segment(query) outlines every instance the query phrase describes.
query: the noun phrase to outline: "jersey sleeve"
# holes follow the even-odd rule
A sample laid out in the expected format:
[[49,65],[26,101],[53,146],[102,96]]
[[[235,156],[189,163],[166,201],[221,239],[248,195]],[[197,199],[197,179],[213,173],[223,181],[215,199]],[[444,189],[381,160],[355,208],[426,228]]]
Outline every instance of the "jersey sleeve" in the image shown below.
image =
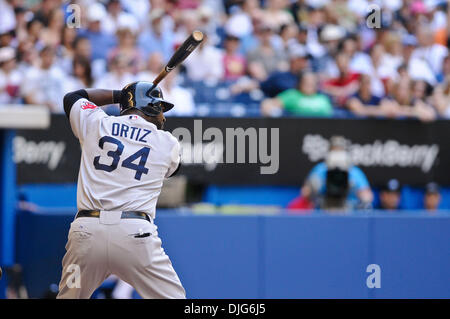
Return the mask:
[[181,148],[179,142],[174,138],[173,137],[174,143],[171,152],[169,168],[165,176],[167,178],[173,176],[178,170],[180,166],[181,160]]
[[82,95],[74,93],[70,93],[64,97],[64,106],[66,114],[69,118],[70,123],[72,130],[74,134],[80,141],[84,140],[86,136],[88,136],[90,129],[103,118],[107,116],[105,112],[102,109]]
[[370,185],[365,175],[361,169],[355,166],[351,168],[350,174],[351,174],[350,178],[352,179],[352,183],[356,192],[368,188],[370,188]]

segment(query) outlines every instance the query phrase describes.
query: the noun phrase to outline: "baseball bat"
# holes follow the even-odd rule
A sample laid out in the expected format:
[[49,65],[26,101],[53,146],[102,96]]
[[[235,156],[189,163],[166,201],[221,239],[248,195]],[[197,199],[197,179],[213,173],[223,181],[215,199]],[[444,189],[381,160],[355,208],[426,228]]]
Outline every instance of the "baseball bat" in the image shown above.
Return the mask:
[[196,49],[199,44],[203,41],[204,37],[203,33],[200,31],[194,31],[181,45],[175,52],[167,64],[154,80],[153,85],[154,87],[160,83],[167,75],[169,73],[182,62]]

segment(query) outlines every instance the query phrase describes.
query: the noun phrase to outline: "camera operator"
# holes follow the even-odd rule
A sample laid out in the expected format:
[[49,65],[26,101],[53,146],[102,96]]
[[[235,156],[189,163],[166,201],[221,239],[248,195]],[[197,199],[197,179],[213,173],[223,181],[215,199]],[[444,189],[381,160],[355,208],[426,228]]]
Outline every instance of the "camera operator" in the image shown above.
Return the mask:
[[330,147],[325,161],[319,163],[311,170],[301,191],[302,197],[314,203],[316,208],[331,210],[362,209],[367,209],[371,208],[373,196],[368,180],[362,170],[352,164],[347,148],[347,142],[343,136],[335,136],[330,139]]

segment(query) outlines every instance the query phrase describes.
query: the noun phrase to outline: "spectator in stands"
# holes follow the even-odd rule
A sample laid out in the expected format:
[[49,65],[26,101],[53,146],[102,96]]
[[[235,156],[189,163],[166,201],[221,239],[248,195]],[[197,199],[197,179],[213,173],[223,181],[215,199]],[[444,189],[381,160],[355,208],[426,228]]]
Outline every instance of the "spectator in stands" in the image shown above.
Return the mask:
[[242,39],[251,36],[254,31],[253,26],[252,19],[262,17],[262,11],[258,0],[248,0],[244,1],[236,1],[236,6],[234,12],[231,13],[228,19],[224,24],[224,28],[226,32],[237,36]]
[[330,147],[327,155],[325,161],[319,163],[313,167],[302,187],[301,192],[301,196],[314,204],[316,208],[329,209],[341,209],[370,208],[373,200],[373,195],[368,181],[365,175],[360,168],[352,164],[348,150],[348,144],[344,137],[340,136],[333,136],[330,140]]
[[136,39],[138,28],[137,24],[135,24],[134,19],[127,16],[125,18],[121,19],[118,23],[116,27],[116,36],[118,40],[118,44],[115,48],[110,51],[108,55],[108,60],[119,54],[124,55],[130,62],[130,70],[133,74],[137,74],[141,70],[143,66],[143,55],[141,51],[136,47]]
[[112,58],[110,65],[110,71],[100,78],[94,83],[94,87],[99,88],[111,88],[120,89],[134,80],[133,76],[131,72],[131,62],[127,56],[119,54]]
[[336,57],[336,64],[339,71],[339,76],[325,81],[322,86],[323,92],[331,96],[333,103],[338,106],[343,107],[347,101],[349,97],[355,95],[359,88],[359,74],[352,72],[349,68],[349,58],[347,54],[343,53],[339,53]]
[[66,76],[60,67],[54,64],[55,58],[55,49],[50,46],[45,46],[39,54],[40,58],[40,64],[36,67],[32,67],[26,72],[25,77],[28,80],[22,82],[21,91],[26,103],[31,104],[46,105],[52,112],[59,113],[63,113],[63,106],[61,102],[67,90],[66,84],[67,86]]
[[31,41],[38,50],[42,48],[44,45],[40,37],[43,27],[43,25],[41,21],[35,18],[34,18],[27,23],[27,29],[28,35],[27,40]]
[[64,26],[64,13],[61,8],[57,7],[59,8],[52,9],[49,15],[48,22],[48,26],[43,29],[40,37],[45,45],[58,46],[61,42],[61,31]]
[[224,41],[224,52],[223,59],[224,81],[233,81],[237,80],[241,77],[246,74],[247,63],[246,59],[243,55],[238,52],[239,48],[240,42],[239,38],[231,34],[227,34]]
[[[77,33],[75,28],[63,27],[61,34],[61,44],[58,48],[59,63],[61,67],[66,73],[70,73],[71,71],[73,59],[75,55],[74,52],[74,44],[77,37]],[[90,59],[90,52],[89,57]]]
[[297,25],[293,23],[288,23],[290,24],[284,24],[280,27],[279,34],[279,42],[280,42],[279,46],[283,51],[288,52],[291,45],[297,44],[299,42],[297,41],[299,29]]
[[270,25],[264,24],[259,25],[256,31],[259,41],[259,45],[248,54],[248,69],[250,76],[259,81],[263,81],[267,79],[270,74],[276,71],[288,69],[288,63],[287,58],[284,52],[273,47],[271,40],[273,35],[273,31]]
[[[222,80],[224,72],[223,63],[223,52],[210,43],[210,39],[206,37],[196,50],[184,61],[184,65],[186,68],[186,74],[189,79],[193,81],[201,81],[218,82]],[[208,60],[208,64],[204,62]]]
[[423,100],[423,92],[421,93],[419,89],[415,90],[416,98],[414,97],[412,89],[413,87],[413,82],[407,77],[402,77],[394,86],[393,96],[388,96],[381,101],[381,107],[386,116],[393,117],[397,117],[416,118],[426,122],[432,121],[436,118],[436,114],[433,108]]
[[431,182],[426,185],[425,189],[424,200],[424,207],[427,211],[432,212],[433,212],[439,209],[439,205],[441,201],[441,196],[439,187],[437,183]]
[[444,59],[448,54],[448,49],[444,46],[440,44],[434,42],[434,35],[433,31],[429,26],[419,25],[416,28],[416,35],[418,42],[419,46],[413,51],[411,55],[411,59],[418,58],[416,59],[424,60],[431,69],[434,75],[441,74]]
[[39,60],[39,55],[32,41],[27,39],[18,44],[17,51],[17,68],[19,72],[23,75],[32,67],[36,65]]
[[263,12],[263,20],[267,22],[274,31],[278,32],[283,25],[289,24],[294,22],[292,15],[286,10],[289,5],[289,0],[268,0],[266,8]]
[[[339,52],[339,45],[345,36],[345,29],[339,26],[331,24],[321,25],[316,27],[316,29],[311,30],[312,26],[308,26],[308,37],[307,46],[313,58],[312,62],[313,70],[319,73],[323,78],[327,79],[334,78],[339,76],[339,70],[337,66],[337,61],[336,57]],[[322,12],[317,10],[313,12]],[[323,22],[319,20],[317,23]],[[319,29],[321,30],[319,34]]]
[[4,47],[0,49],[0,105],[5,104],[16,104],[21,102],[19,91],[20,85],[22,81],[22,74],[17,70],[16,65],[16,54],[15,50],[11,47]]
[[298,116],[309,116],[328,117],[333,114],[333,108],[327,96],[318,92],[317,76],[313,72],[307,71],[300,75],[297,89],[290,89],[279,94],[274,98],[264,99],[261,106],[261,113],[266,116],[279,116],[283,113],[283,109],[288,114]]
[[151,54],[150,53],[146,67],[146,68],[137,75],[137,80],[140,81],[151,81],[155,78],[157,77],[157,76],[164,66],[163,55],[159,52],[155,52]]
[[132,30],[135,32],[137,32],[138,23],[136,22],[136,18],[131,14],[124,11],[122,8],[120,0],[107,0],[107,14],[104,18],[102,22],[102,30],[112,35],[116,34],[118,27],[129,24],[129,21],[135,21],[135,26],[137,28]]
[[356,115],[363,116],[380,116],[384,115],[383,110],[379,107],[381,100],[381,98],[372,94],[371,83],[372,80],[370,75],[362,74],[359,80],[359,87],[358,92],[348,99],[346,106],[350,111]]
[[154,52],[159,52],[163,54],[164,60],[166,63],[169,60],[173,53],[174,47],[174,34],[172,29],[163,29],[163,18],[165,13],[162,9],[157,8],[150,10],[150,17],[151,27],[142,32],[138,37],[138,46],[146,56]]
[[388,210],[395,210],[399,209],[400,202],[401,198],[401,185],[397,179],[391,179],[384,185],[380,191],[379,196],[379,209],[390,211]]
[[87,29],[81,29],[78,34],[89,39],[92,45],[92,59],[94,60],[99,59],[106,60],[108,52],[116,45],[117,40],[115,36],[107,33],[102,30],[102,22],[106,15],[106,11],[103,5],[99,3],[91,3],[87,8],[87,22],[88,24]]
[[15,17],[16,23],[15,32],[16,40],[19,42],[25,40],[27,37],[27,23],[31,16],[29,11],[24,7],[19,5],[14,8]]
[[174,69],[173,71],[169,73],[161,84],[161,87],[163,91],[164,98],[168,101],[176,105],[167,116],[190,116],[194,115],[195,111],[195,106],[192,94],[188,89],[182,87],[177,83],[179,79],[178,76],[178,69]]
[[83,56],[76,56],[73,60],[72,66],[73,74],[67,81],[72,82],[70,91],[74,91],[79,89],[92,87],[93,81],[92,73],[91,64],[90,60]]
[[289,53],[289,60],[290,66],[288,71],[277,71],[269,75],[268,79],[264,81],[259,86],[266,96],[270,97],[274,97],[279,94],[289,89],[295,88],[298,82],[300,73],[308,68],[308,58],[307,52],[305,47],[299,44],[295,44],[290,46]]
[[437,112],[443,118],[450,119],[450,75],[447,76],[442,84],[437,86],[433,91],[432,100]]

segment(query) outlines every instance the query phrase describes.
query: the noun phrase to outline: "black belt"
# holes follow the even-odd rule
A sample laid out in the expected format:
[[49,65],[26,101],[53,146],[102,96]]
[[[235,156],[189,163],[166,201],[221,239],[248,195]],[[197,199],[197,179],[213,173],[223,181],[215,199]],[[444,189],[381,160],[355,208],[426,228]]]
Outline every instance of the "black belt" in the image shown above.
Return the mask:
[[[151,222],[151,220],[147,213],[135,211],[123,211],[120,218],[125,219],[133,218],[136,219],[144,219],[150,222]],[[82,210],[77,213],[75,219],[81,217],[94,217],[99,218],[100,216],[100,211],[98,210]]]

